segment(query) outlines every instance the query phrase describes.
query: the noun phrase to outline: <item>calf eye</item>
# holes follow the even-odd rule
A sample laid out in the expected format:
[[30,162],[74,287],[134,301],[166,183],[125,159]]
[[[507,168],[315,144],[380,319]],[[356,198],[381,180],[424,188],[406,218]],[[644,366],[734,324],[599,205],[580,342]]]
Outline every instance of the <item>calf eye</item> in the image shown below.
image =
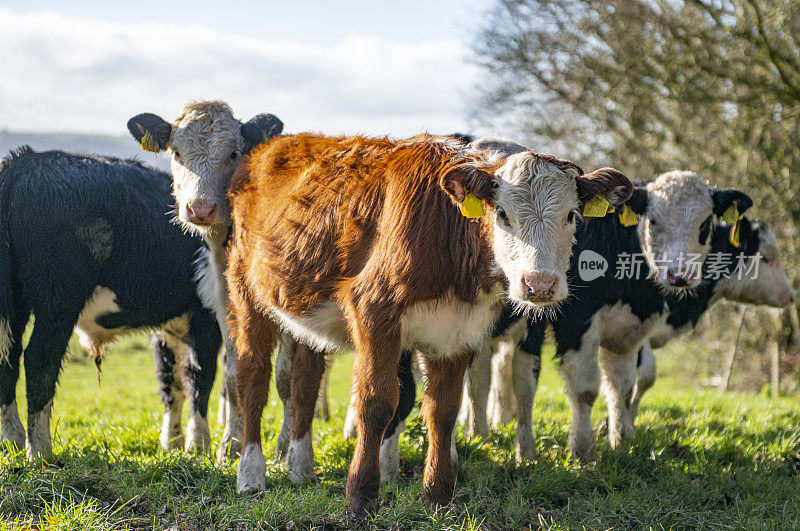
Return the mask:
[[567,223],[574,223],[575,219],[575,210],[571,211],[567,214]]
[[233,151],[230,156],[231,161],[232,160],[237,160],[235,159],[239,156],[239,152],[237,151]]
[[770,257],[764,256],[762,254],[761,258],[762,262],[763,262],[767,265],[770,265],[773,261],[774,260]]
[[651,226],[655,227],[657,224],[654,218],[653,217],[649,217],[649,222]]
[[699,242],[701,245],[705,245],[707,241],[710,234],[712,218],[710,215],[701,225],[699,231]]
[[174,157],[180,162],[182,163],[182,157],[180,153],[176,150],[173,150]]
[[508,224],[509,220],[507,215],[503,208],[497,208],[496,211],[497,218],[503,222],[504,223]]

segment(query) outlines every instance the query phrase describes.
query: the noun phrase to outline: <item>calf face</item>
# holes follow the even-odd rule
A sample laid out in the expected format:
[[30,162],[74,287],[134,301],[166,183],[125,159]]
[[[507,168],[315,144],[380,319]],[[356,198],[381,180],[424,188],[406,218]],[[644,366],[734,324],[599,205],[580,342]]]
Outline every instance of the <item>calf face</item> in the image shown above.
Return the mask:
[[568,294],[566,278],[576,227],[576,220],[585,202],[597,196],[604,197],[612,205],[618,205],[626,200],[632,192],[632,184],[623,174],[609,167],[585,175],[576,164],[549,156],[534,153],[518,143],[484,136],[470,144],[473,150],[488,153],[490,160],[494,154],[508,157],[503,165],[494,172],[493,217],[493,245],[495,261],[509,281],[508,297],[522,309],[554,303],[565,299]]
[[701,268],[709,250],[713,216],[721,217],[732,206],[736,206],[740,215],[752,205],[752,200],[743,192],[733,189],[715,190],[701,180],[695,173],[687,171],[673,171],[661,175],[653,181],[635,189],[628,204],[639,217],[638,233],[644,256],[656,282],[669,288],[676,289],[697,287],[702,279]]
[[[742,221],[741,234],[742,242],[747,246],[742,252],[741,261],[734,255],[737,261],[734,267],[740,267],[741,271],[734,271],[726,278],[720,281],[720,287],[725,297],[739,302],[760,305],[767,305],[778,308],[787,307],[795,302],[795,293],[782,265],[781,254],[774,234],[768,226],[761,222],[750,222],[746,217]],[[734,249],[728,244],[729,251],[733,254]],[[720,234],[718,237],[727,238],[727,234]]]
[[462,203],[467,192],[476,195],[488,205],[495,266],[507,277],[509,298],[523,310],[539,308],[565,299],[568,293],[566,275],[576,228],[576,219],[585,202],[597,196],[603,197],[613,205],[621,204],[632,192],[632,184],[624,175],[608,167],[585,175],[574,163],[527,151],[509,156],[491,176],[477,169],[466,177],[457,175],[444,184],[445,188],[458,203]]
[[244,155],[257,145],[280,133],[283,127],[282,121],[270,114],[259,114],[244,124],[235,118],[229,105],[219,100],[188,102],[176,120],[171,124],[154,114],[146,113],[135,116],[128,123],[129,132],[142,144],[143,149],[156,152],[166,150],[170,156],[174,195],[177,201],[179,220],[187,227],[202,234],[231,223],[227,194],[232,174]]

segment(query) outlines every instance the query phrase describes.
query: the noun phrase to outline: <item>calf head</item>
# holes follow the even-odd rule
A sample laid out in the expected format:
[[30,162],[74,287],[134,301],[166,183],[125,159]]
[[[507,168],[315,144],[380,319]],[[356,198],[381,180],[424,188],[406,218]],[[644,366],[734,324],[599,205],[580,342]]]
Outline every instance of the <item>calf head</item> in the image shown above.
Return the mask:
[[697,287],[702,279],[701,267],[708,253],[714,216],[721,218],[732,207],[736,208],[737,216],[745,212],[752,204],[751,198],[739,190],[731,189],[715,190],[701,180],[695,173],[687,171],[673,171],[661,175],[645,185],[636,187],[628,203],[631,209],[639,216],[638,233],[644,256],[652,272],[654,280],[665,287],[677,290]]
[[719,252],[725,257],[732,257],[731,270],[727,276],[719,281],[718,288],[721,295],[730,300],[745,303],[783,308],[793,304],[795,300],[795,293],[782,265],[781,255],[776,238],[769,226],[762,222],[754,221],[745,218],[741,220],[740,237],[741,245],[738,249],[730,243],[728,235],[730,227],[722,224],[712,237],[712,252]]
[[232,174],[241,160],[252,148],[278,134],[283,130],[283,124],[278,118],[270,114],[259,114],[244,124],[235,118],[229,104],[216,100],[188,102],[176,120],[171,124],[155,114],[147,113],[139,114],[128,121],[128,129],[145,150],[157,152],[166,150],[170,157],[173,182],[173,192],[178,204],[178,217],[185,226],[204,235],[217,228],[219,233],[226,233],[230,220],[230,215],[227,194]]
[[576,220],[585,202],[597,196],[605,198],[612,205],[621,204],[629,197],[633,187],[629,180],[621,173],[611,168],[605,168],[586,174],[573,163],[545,155],[525,151],[508,156],[502,165],[490,157],[483,159],[483,164],[492,163],[493,173],[479,161],[460,166],[444,175],[441,185],[458,205],[463,205],[469,193],[481,200],[487,211],[483,217],[484,233],[491,238],[496,268],[507,278],[509,298],[523,310],[546,307],[551,304],[565,299],[568,294],[566,275],[576,228]]

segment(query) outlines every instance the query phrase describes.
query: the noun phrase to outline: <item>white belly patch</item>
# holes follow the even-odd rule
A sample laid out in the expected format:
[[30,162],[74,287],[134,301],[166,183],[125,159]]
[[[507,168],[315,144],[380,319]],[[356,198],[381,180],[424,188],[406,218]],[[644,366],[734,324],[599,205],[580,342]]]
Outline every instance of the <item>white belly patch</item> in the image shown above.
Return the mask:
[[[467,347],[479,348],[487,336],[498,315],[504,292],[499,283],[490,293],[480,295],[477,304],[468,303],[457,299],[451,295],[438,299],[414,304],[404,312],[401,318],[401,348],[418,350],[429,356],[440,357],[458,354]],[[274,308],[270,310],[270,315],[282,328],[296,339],[318,350],[333,350],[353,347],[347,331],[347,324],[342,311],[334,301],[326,301],[315,306],[301,316]]]

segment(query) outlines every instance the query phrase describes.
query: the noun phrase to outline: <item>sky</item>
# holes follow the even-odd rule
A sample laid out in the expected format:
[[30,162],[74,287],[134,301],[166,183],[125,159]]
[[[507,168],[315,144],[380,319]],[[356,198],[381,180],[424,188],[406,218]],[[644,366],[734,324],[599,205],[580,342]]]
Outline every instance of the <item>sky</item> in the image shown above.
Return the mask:
[[331,1],[190,2],[138,0],[134,2],[25,0],[0,1],[0,128],[15,131],[57,131],[126,134],[126,119],[141,112],[154,112],[171,122],[187,99],[219,98],[231,104],[238,118],[245,120],[261,112],[273,112],[285,122],[287,132],[361,133],[406,136],[425,131],[437,133],[472,132],[478,126],[468,120],[471,95],[480,75],[470,58],[469,45],[491,0],[408,0],[404,2]]

